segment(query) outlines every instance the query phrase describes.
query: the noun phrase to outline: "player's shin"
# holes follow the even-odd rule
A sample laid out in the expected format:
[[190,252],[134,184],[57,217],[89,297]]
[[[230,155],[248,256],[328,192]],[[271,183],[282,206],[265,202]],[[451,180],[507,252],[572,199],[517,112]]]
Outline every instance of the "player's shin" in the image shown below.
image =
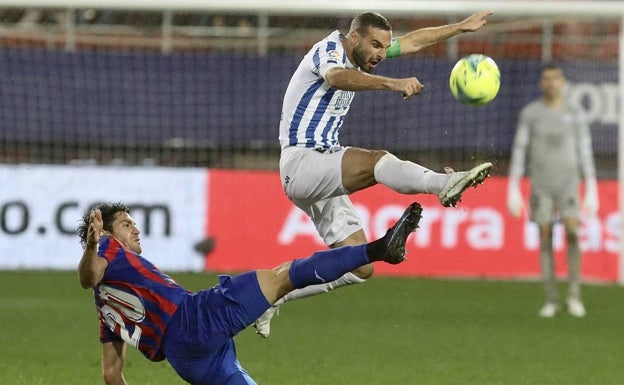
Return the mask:
[[357,246],[349,246],[317,252],[309,257],[302,259],[297,259],[293,261],[289,270],[290,280],[295,288],[302,288],[311,285],[325,284],[336,280],[345,274],[359,267],[371,263],[366,251],[366,245],[359,245]]
[[442,190],[448,177],[446,175],[438,173],[412,162],[400,160],[392,154],[385,154],[377,163],[374,168],[374,175],[377,182],[386,186],[400,193],[406,194],[427,193],[437,194]]
[[581,269],[581,252],[577,231],[568,231],[566,234],[568,248],[567,253],[567,258],[569,273],[569,292],[568,296],[571,298],[580,299]]
[[313,285],[291,291],[275,303],[273,306],[278,307],[282,306],[286,302],[292,301],[320,294],[326,293],[337,288],[344,286],[366,282],[366,280],[357,276],[351,272],[348,272],[337,279],[333,281],[325,283]]

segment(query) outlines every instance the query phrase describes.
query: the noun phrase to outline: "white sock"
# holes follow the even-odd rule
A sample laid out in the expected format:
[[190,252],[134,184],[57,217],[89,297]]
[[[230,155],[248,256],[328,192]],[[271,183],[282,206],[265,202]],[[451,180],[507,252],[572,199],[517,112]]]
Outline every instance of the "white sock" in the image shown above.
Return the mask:
[[435,172],[413,162],[400,160],[392,154],[388,153],[381,158],[374,167],[374,174],[376,181],[402,194],[409,194],[424,193],[439,194],[444,187],[448,179],[448,175]]
[[367,280],[360,278],[352,273],[348,272],[336,280],[328,283],[313,285],[292,291],[281,298],[272,305],[275,307],[280,307],[286,302],[308,297],[328,292],[339,287],[353,284],[362,283]]

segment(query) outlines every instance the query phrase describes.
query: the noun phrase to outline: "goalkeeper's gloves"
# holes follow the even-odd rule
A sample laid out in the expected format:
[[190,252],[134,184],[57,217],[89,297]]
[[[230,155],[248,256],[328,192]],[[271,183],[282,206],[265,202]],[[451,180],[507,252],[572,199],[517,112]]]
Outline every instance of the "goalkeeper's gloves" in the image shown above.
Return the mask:
[[520,189],[519,180],[515,178],[510,178],[508,183],[507,200],[508,209],[511,214],[515,217],[519,217],[522,213],[523,207],[523,199],[522,194]]
[[599,206],[599,202],[597,184],[596,179],[592,177],[585,179],[585,192],[582,207],[583,211],[588,217],[592,217],[598,214]]

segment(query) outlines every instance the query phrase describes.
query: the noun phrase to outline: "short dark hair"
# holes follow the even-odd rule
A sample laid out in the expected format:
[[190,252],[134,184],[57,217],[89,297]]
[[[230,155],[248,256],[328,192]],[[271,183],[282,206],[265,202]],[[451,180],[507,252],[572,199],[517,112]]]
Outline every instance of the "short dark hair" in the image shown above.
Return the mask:
[[112,223],[115,219],[115,215],[119,212],[129,213],[129,207],[125,204],[121,202],[108,202],[106,203],[102,203],[92,207],[84,213],[77,228],[77,233],[80,239],[80,242],[83,247],[86,246],[89,223],[90,212],[98,208],[101,211],[103,224],[103,229],[107,231],[112,231]]
[[563,70],[561,66],[555,63],[551,62],[547,63],[545,63],[542,67],[541,72],[543,72],[547,70],[559,70],[563,72]]
[[356,16],[351,22],[350,31],[356,31],[363,35],[367,33],[369,27],[389,31],[393,30],[389,21],[385,17],[378,13],[368,11],[370,12],[363,12]]

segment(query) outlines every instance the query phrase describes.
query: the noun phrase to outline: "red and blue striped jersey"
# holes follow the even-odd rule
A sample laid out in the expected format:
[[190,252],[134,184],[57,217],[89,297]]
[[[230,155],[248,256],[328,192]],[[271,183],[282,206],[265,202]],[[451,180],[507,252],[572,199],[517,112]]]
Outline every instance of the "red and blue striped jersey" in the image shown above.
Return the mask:
[[100,239],[98,254],[109,262],[101,281],[94,289],[95,304],[99,312],[100,320],[100,342],[106,342],[120,339],[135,347],[152,361],[160,361],[164,359],[161,349],[162,342],[167,324],[179,305],[189,292],[147,260],[124,246],[114,237],[105,236]]

